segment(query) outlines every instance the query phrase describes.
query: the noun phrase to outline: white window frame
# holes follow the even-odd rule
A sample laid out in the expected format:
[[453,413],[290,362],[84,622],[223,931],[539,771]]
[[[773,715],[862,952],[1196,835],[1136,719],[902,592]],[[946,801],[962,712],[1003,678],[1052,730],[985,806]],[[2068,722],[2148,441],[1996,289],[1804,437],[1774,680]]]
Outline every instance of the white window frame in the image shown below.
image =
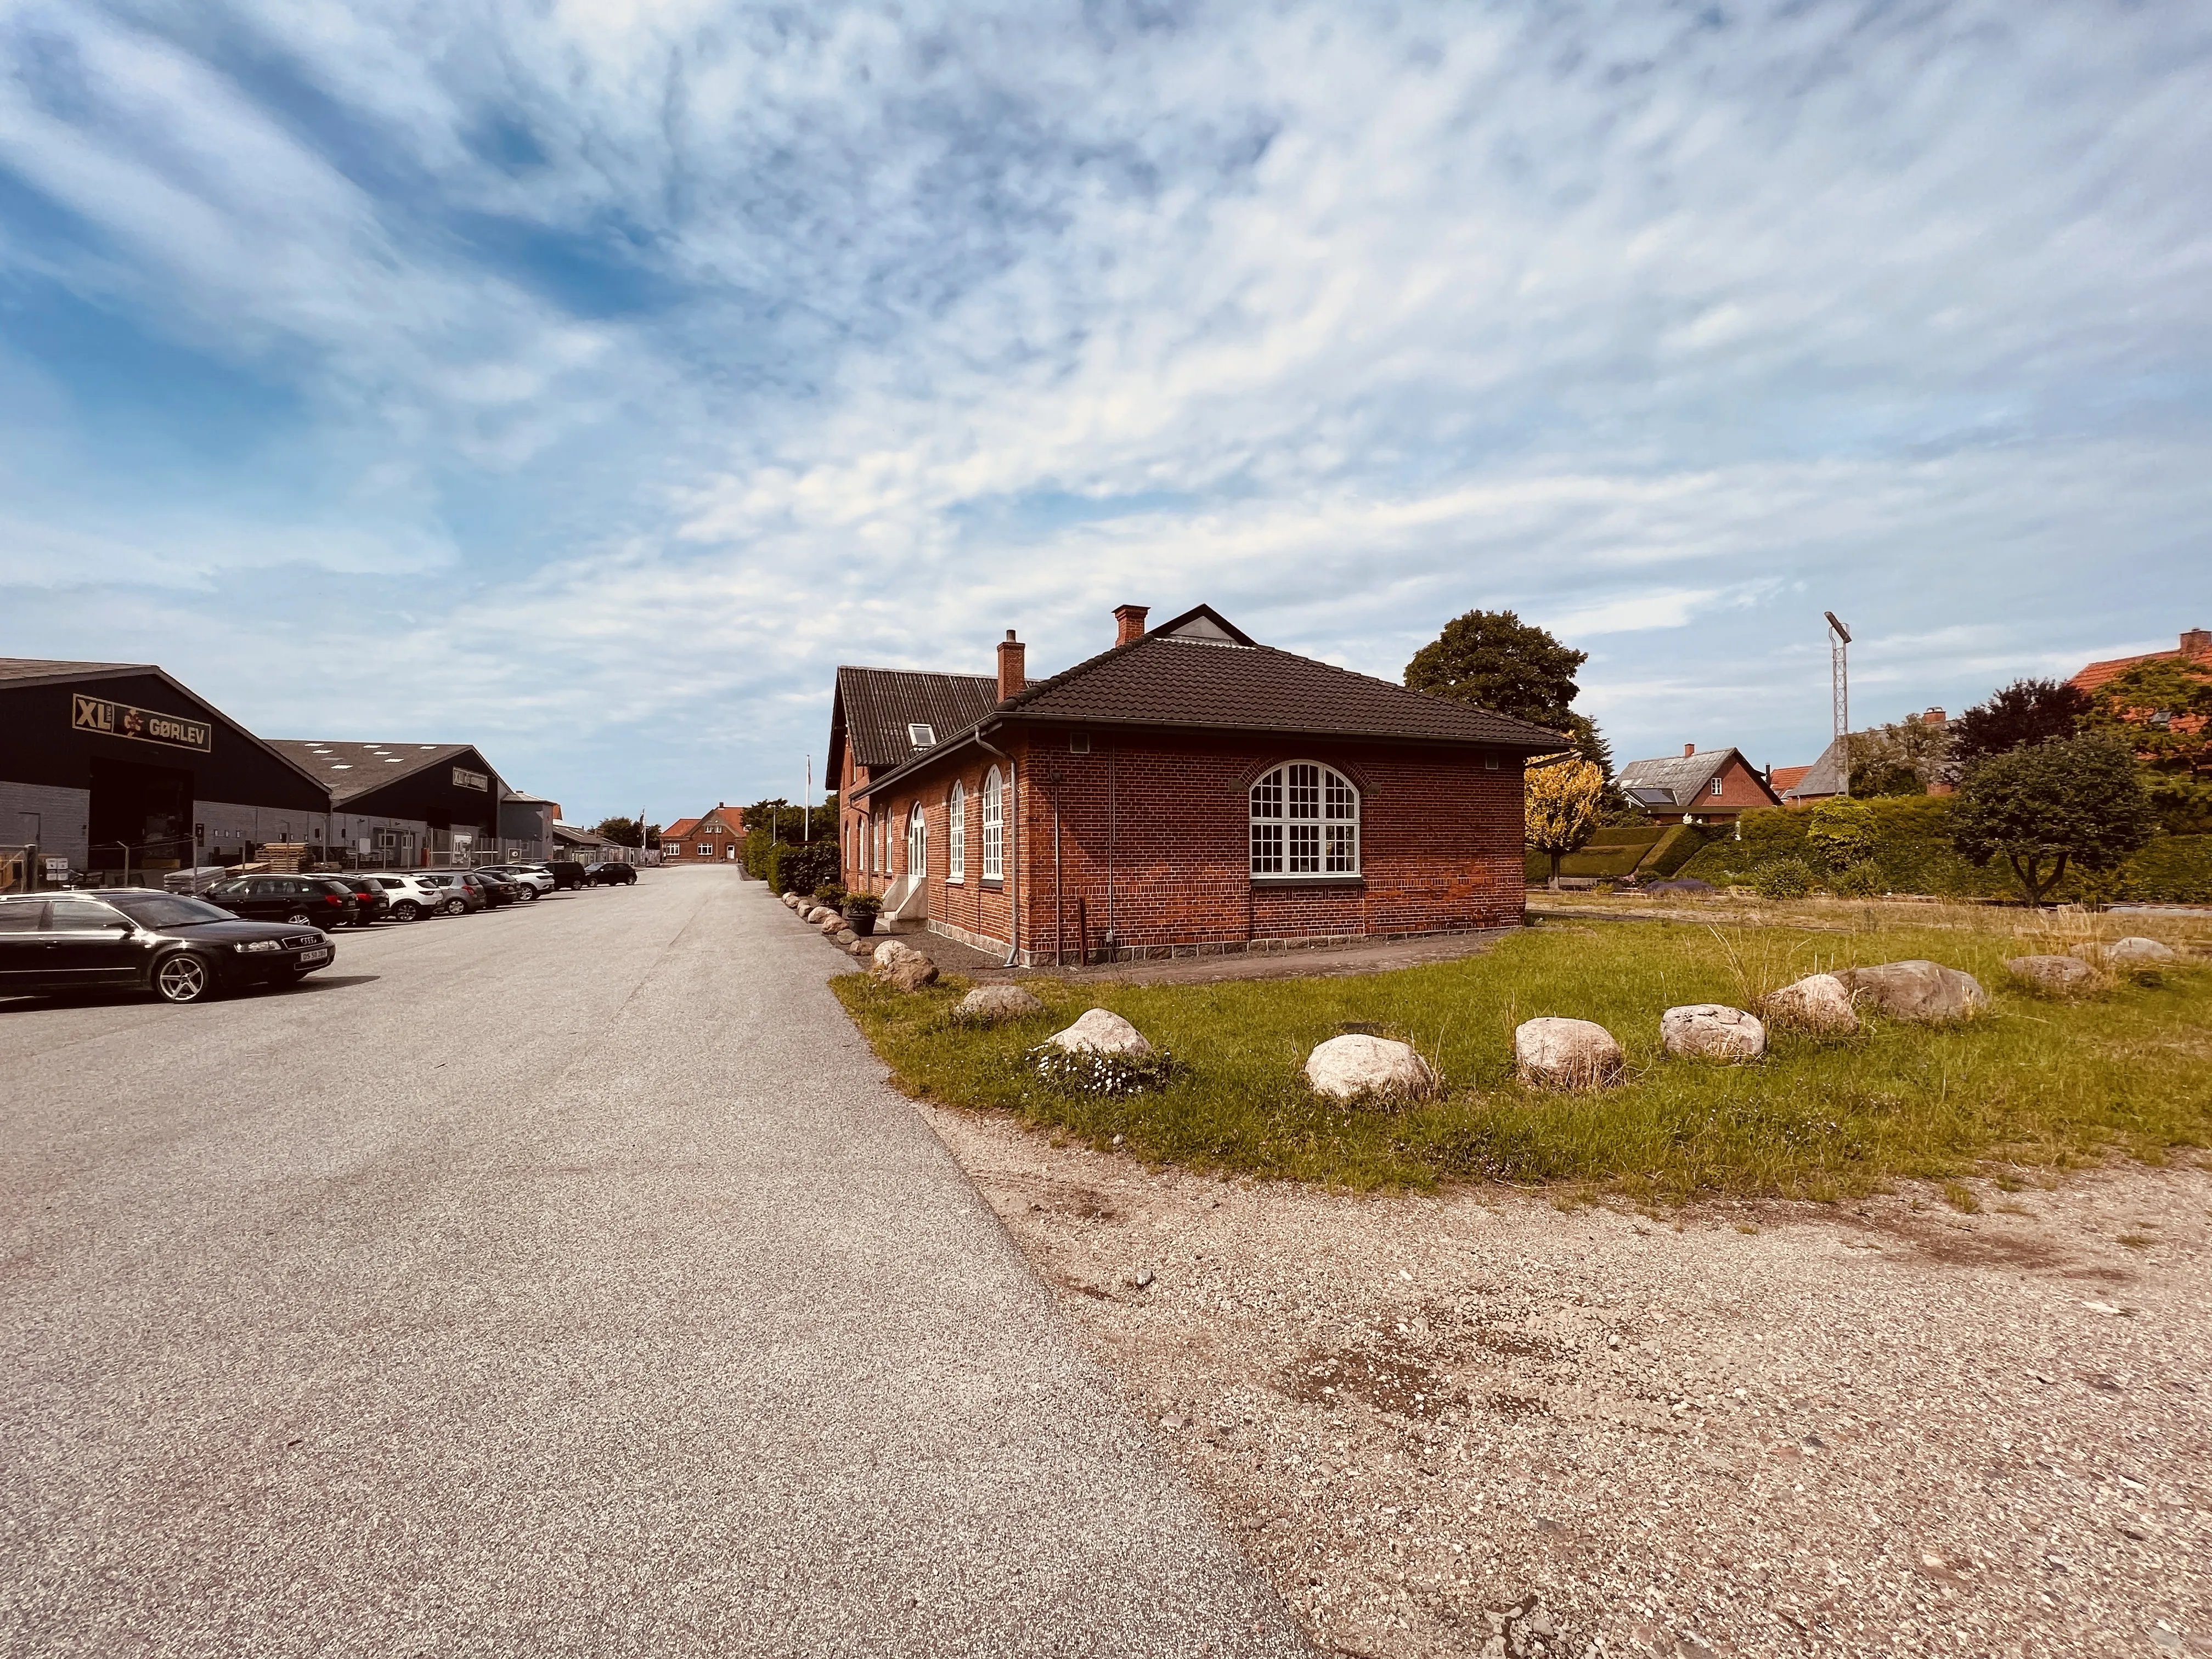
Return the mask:
[[1248,793],[1248,869],[1253,879],[1271,882],[1330,882],[1360,878],[1364,873],[1363,801],[1358,786],[1338,769],[1316,761],[1296,759],[1277,763],[1255,780]]
[[1717,776],[1711,781],[1711,795],[1715,798],[1721,798],[1723,794],[1724,786],[1723,778]]
[[964,884],[965,790],[963,782],[956,780],[951,786],[948,797],[946,819],[947,828],[948,884]]
[[1000,769],[994,766],[987,773],[983,787],[982,829],[982,879],[987,882],[1004,880],[1004,781]]
[[710,844],[703,842],[697,844],[696,849],[697,856],[703,858],[712,857],[712,848]]

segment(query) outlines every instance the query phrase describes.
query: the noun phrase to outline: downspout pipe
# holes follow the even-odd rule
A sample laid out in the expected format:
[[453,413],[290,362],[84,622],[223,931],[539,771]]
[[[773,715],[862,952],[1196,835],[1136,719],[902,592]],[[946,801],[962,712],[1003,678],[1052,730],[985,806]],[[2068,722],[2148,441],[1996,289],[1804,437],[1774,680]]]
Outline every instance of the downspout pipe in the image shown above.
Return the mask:
[[1012,757],[988,742],[978,730],[973,740],[987,752],[1004,761],[1007,769],[1007,807],[1014,810],[1002,810],[1002,820],[1006,842],[1006,889],[1009,899],[1009,955],[1001,967],[1012,968],[1015,963],[1019,951],[1018,863],[1016,823],[1018,817],[1017,768]]

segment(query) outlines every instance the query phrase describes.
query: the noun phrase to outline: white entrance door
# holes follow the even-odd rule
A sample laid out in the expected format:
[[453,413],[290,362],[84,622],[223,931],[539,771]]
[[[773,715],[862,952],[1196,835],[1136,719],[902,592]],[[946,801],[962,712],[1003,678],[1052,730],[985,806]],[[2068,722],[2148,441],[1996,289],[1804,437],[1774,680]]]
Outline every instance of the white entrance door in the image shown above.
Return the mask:
[[921,805],[917,802],[909,816],[907,842],[908,874],[918,879],[927,875],[927,834],[926,819]]

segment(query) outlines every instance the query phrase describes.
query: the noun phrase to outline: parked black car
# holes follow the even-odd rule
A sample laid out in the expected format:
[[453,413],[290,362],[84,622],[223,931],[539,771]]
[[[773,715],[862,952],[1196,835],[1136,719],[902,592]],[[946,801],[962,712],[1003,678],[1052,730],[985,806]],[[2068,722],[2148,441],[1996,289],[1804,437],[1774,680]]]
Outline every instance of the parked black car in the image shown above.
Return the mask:
[[392,896],[377,882],[368,876],[349,874],[324,878],[337,881],[356,895],[357,909],[356,926],[368,927],[377,921],[388,920],[391,915]]
[[581,862],[571,860],[552,860],[544,866],[556,877],[556,890],[580,889],[586,885],[589,880],[588,868]]
[[0,896],[0,994],[21,994],[106,987],[146,989],[172,1003],[192,1003],[253,980],[289,984],[334,961],[335,946],[319,928],[246,921],[202,899],[147,890],[110,890],[99,892]]
[[349,885],[331,877],[257,874],[216,884],[203,896],[212,903],[246,920],[288,922],[296,926],[335,927],[354,922],[360,914],[359,898]]
[[612,861],[594,864],[587,869],[587,878],[595,884],[634,884],[637,878],[635,868],[627,863]]
[[507,869],[494,866],[479,866],[471,872],[486,882],[502,890],[502,896],[495,902],[535,902],[538,896],[536,887],[521,880]]
[[488,906],[495,908],[522,902],[523,890],[520,885],[490,870],[479,868],[468,871],[465,873],[483,889]]
[[484,909],[492,902],[483,884],[469,871],[442,870],[420,872],[418,879],[439,890],[445,896],[438,908],[446,915],[453,915]]

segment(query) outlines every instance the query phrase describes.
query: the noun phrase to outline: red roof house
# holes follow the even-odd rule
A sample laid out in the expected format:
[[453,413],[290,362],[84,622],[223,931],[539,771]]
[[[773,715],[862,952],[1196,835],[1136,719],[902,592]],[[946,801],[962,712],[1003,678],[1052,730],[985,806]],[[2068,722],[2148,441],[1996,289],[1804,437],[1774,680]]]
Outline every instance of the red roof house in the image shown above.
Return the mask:
[[742,860],[744,833],[742,811],[720,805],[698,817],[678,819],[661,831],[660,846],[663,864],[725,864]]
[[1277,949],[1355,938],[1464,931],[1520,922],[1522,908],[1524,757],[1560,749],[1560,735],[1517,720],[1259,644],[1206,605],[1147,630],[1144,607],[1122,605],[1112,648],[1045,680],[1025,678],[1025,647],[1008,631],[994,677],[841,668],[829,752],[840,787],[844,882],[878,894],[892,926],[920,927],[1030,964]]
[[1774,788],[1734,747],[1701,750],[1686,743],[1682,754],[1632,762],[1622,768],[1616,782],[1656,822],[1665,823],[1733,823],[1743,811],[1781,804]]

